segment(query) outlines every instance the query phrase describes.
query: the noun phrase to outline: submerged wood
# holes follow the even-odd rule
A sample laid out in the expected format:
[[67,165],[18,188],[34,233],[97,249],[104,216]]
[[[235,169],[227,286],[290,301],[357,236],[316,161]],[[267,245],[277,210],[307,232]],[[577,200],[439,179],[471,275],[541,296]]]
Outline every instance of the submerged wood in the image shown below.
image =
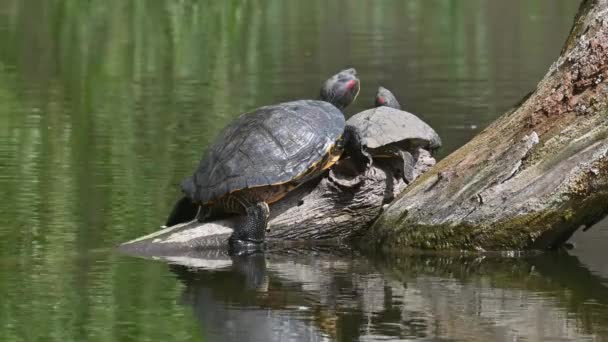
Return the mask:
[[542,249],[556,247],[565,242],[578,227],[590,227],[608,213],[608,59],[608,0],[584,0],[581,5],[569,37],[558,59],[550,68],[535,90],[516,107],[507,112],[467,144],[443,160],[404,191],[398,200],[392,203],[368,232],[360,245],[366,247],[373,246],[391,250],[407,247],[431,249],[503,250],[508,249]]

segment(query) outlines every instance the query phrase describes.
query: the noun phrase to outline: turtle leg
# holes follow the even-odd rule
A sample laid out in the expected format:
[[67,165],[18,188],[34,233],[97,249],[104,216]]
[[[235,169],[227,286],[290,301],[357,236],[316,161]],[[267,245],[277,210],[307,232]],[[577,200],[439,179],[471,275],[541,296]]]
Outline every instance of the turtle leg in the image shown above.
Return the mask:
[[262,249],[266,231],[270,211],[267,203],[263,201],[260,201],[245,207],[245,212],[246,216],[243,225],[235,230],[229,239],[230,248],[233,253],[240,254],[258,251],[258,250]]
[[414,170],[415,162],[414,158],[410,152],[399,150],[398,152],[400,156],[400,159],[403,164],[402,169],[403,174],[402,175],[404,179],[408,184],[412,182],[414,178]]
[[362,141],[361,135],[358,128],[354,126],[346,125],[344,133],[345,149],[355,162],[356,166],[358,169],[359,173],[364,173],[366,169],[372,165],[372,159],[371,155],[367,151]]
[[385,152],[389,155],[393,157],[393,161],[397,164],[397,168],[400,175],[405,182],[409,184],[413,181],[414,175],[414,170],[415,162],[414,158],[412,154],[397,147],[388,146]]
[[165,226],[168,227],[181,223],[187,222],[192,220],[196,217],[199,210],[199,205],[193,203],[191,199],[185,196],[176,202],[166,222]]

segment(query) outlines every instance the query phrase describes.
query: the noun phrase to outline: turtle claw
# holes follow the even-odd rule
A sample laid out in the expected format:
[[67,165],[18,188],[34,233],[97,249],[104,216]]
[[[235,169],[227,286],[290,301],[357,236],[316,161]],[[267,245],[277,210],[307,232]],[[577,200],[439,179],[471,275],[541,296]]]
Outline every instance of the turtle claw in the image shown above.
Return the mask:
[[330,169],[328,176],[329,180],[333,183],[337,185],[342,188],[354,188],[358,186],[363,183],[364,179],[364,177],[360,174],[350,179],[338,176],[338,174],[332,169]]

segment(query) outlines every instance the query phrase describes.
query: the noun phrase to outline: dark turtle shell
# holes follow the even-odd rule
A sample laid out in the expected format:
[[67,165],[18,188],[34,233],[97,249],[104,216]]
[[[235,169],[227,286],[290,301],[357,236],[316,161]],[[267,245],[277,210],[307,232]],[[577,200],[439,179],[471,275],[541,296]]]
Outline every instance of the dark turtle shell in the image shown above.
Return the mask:
[[340,110],[328,102],[311,100],[301,100],[262,107],[240,116],[222,131],[213,145],[209,147],[194,175],[182,182],[182,189],[193,201],[204,204],[215,200],[227,194],[237,191],[256,187],[280,184],[291,181],[303,174],[326,156],[343,133],[345,126],[345,118]]

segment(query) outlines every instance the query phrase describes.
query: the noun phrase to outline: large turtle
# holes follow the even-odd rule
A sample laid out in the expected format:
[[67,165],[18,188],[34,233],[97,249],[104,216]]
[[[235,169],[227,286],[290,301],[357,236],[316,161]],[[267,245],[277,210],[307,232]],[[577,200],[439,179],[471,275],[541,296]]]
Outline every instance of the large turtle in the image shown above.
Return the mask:
[[346,124],[354,126],[358,129],[363,144],[374,159],[381,159],[388,158],[401,161],[400,171],[404,180],[408,183],[412,181],[415,162],[417,158],[416,152],[420,147],[432,152],[441,146],[441,141],[439,136],[430,126],[413,114],[403,111],[395,96],[386,88],[379,87],[375,99],[375,108],[363,111],[349,118]]
[[268,204],[277,201],[299,185],[320,175],[338,160],[346,147],[353,159],[365,166],[371,162],[369,155],[362,148],[358,132],[355,127],[345,125],[345,119],[341,110],[353,102],[359,92],[360,84],[355,69],[346,69],[326,80],[321,90],[321,100],[303,100],[288,102],[262,107],[241,115],[222,131],[204,155],[196,172],[182,182],[181,187],[185,196],[177,202],[167,222],[167,226],[191,220],[198,215],[199,220],[223,213],[245,214],[246,219],[243,225],[234,231],[229,240],[232,247],[256,247],[264,240],[269,212]]

